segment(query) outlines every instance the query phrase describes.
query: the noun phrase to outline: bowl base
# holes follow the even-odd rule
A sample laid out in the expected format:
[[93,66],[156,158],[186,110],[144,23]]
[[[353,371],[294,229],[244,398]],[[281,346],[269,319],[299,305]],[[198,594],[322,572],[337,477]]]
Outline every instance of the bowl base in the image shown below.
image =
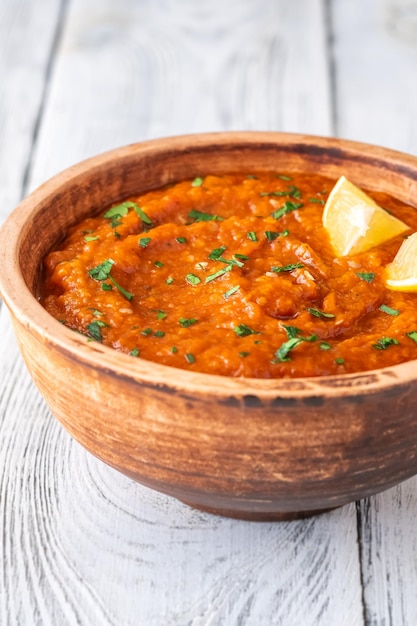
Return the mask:
[[320,509],[307,511],[286,512],[278,511],[261,511],[239,510],[234,510],[205,506],[187,501],[181,500],[184,504],[190,507],[206,513],[223,517],[236,519],[244,521],[269,522],[274,521],[293,521],[307,518],[323,514],[339,508],[340,507],[332,507],[324,509]]

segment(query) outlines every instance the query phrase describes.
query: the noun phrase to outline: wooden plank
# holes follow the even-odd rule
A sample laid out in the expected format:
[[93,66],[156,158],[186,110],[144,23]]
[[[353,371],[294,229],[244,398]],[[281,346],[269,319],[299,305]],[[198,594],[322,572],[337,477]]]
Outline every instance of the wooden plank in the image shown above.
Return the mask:
[[[334,50],[336,72],[337,132],[343,136],[417,154],[417,131],[415,113],[417,102],[417,58],[415,52],[415,38],[417,14],[417,3],[403,0],[384,1],[376,0],[352,0],[348,2],[335,0],[333,4]],[[417,479],[413,478],[396,488],[361,502],[358,509],[366,623],[370,625],[405,625],[417,623],[417,595],[415,591],[417,560],[417,532],[415,522],[417,510]]]
[[[29,624],[206,625],[363,625],[355,505],[318,517],[292,523],[254,524],[208,516],[136,484],[92,458],[61,429],[50,414],[26,374],[11,333],[8,316],[3,309],[0,320],[0,333],[4,342],[0,381],[0,470],[4,489],[0,490],[1,573],[0,588],[3,621],[11,625]],[[327,62],[325,17],[322,0],[234,0],[145,2],[98,0],[72,0],[44,111],[30,182],[31,188],[60,169],[91,154],[122,144],[156,136],[209,130],[244,129],[271,129],[326,134],[331,131],[330,93]]]
[[332,7],[334,30],[334,57],[336,69],[337,134],[342,137],[359,140],[417,154],[417,128],[415,112],[417,107],[417,59],[415,41],[417,14],[416,3],[408,0],[349,0],[333,0]]
[[0,4],[0,75],[1,79],[0,104],[0,223],[20,200],[26,172],[47,86],[48,72],[50,68],[50,61],[57,35],[62,8],[60,0],[44,0],[34,3],[29,0],[3,0]]
[[326,36],[323,1],[262,0],[255,3],[251,0],[215,0],[190,3],[185,0],[136,3],[124,0],[115,4],[110,0],[74,0],[70,6],[68,28],[64,35],[40,137],[39,147],[31,187],[36,186],[46,177],[83,158],[116,146],[154,137],[205,131],[268,129],[331,134],[330,94],[326,53]]

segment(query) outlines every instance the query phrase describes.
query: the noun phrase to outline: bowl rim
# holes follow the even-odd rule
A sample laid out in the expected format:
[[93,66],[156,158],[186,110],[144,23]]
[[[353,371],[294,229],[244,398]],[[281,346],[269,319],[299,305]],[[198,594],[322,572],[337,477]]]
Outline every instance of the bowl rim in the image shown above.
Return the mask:
[[356,396],[411,383],[417,379],[417,359],[388,367],[360,372],[311,377],[283,378],[253,378],[233,377],[190,371],[131,356],[96,342],[90,342],[84,337],[65,327],[45,310],[25,282],[19,263],[19,246],[29,217],[36,213],[36,207],[52,198],[59,187],[72,184],[86,173],[115,161],[143,154],[151,157],[162,149],[181,150],[188,144],[196,148],[211,145],[218,147],[228,142],[245,145],[274,144],[310,147],[319,146],[323,150],[336,151],[341,149],[364,154],[371,160],[383,159],[394,170],[417,174],[417,158],[395,150],[361,142],[332,137],[304,134],[269,131],[229,131],[171,136],[134,143],[112,149],[83,160],[57,173],[26,196],[10,214],[0,228],[0,294],[11,314],[12,320],[17,321],[55,349],[84,365],[114,376],[148,386],[173,389],[194,394],[205,393],[220,397],[240,396],[261,398],[266,400],[274,398],[316,398],[320,396]]

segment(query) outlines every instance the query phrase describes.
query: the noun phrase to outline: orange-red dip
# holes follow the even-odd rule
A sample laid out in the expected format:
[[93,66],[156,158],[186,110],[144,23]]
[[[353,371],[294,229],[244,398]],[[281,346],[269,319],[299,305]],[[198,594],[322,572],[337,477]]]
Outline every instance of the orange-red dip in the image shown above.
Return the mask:
[[[136,196],[73,227],[64,242],[45,259],[45,276],[41,300],[46,309],[62,323],[92,339],[137,357],[185,369],[222,375],[267,378],[313,376],[369,370],[417,358],[417,295],[388,291],[383,282],[383,269],[394,257],[403,240],[402,235],[368,252],[336,259],[322,225],[322,208],[334,182],[315,175],[261,173],[254,175],[207,176]],[[372,194],[376,201],[410,226],[410,232],[417,230],[417,211],[382,193]]]

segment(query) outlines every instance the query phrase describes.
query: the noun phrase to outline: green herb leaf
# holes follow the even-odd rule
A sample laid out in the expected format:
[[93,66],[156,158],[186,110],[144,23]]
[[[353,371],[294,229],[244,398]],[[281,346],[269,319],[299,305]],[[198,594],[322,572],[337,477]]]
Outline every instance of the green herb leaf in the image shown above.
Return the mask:
[[203,178],[199,177],[197,177],[191,182],[191,186],[194,187],[198,187],[202,185],[204,181]]
[[176,346],[172,346],[171,349],[171,353],[175,354],[176,353],[178,352],[178,348]]
[[174,282],[174,278],[172,277],[168,277],[165,282],[167,283],[165,284],[172,284]]
[[292,177],[287,175],[279,174],[277,174],[276,177],[282,180],[287,181],[291,181],[292,179]]
[[188,215],[188,217],[192,219],[196,222],[205,221],[222,221],[224,218],[220,216],[216,215],[210,214],[196,210],[197,209],[192,209]]
[[399,315],[400,311],[396,309],[394,309],[384,304],[382,304],[379,308],[379,310],[387,314],[392,316],[396,316]]
[[247,231],[247,236],[251,241],[255,241],[256,242],[258,240],[255,231],[249,231],[248,233]]
[[297,337],[302,334],[302,331],[298,328],[294,326],[287,325],[281,324],[282,327],[286,332],[289,338],[293,338]]
[[245,324],[242,323],[234,327],[234,332],[240,337],[242,337],[254,334],[262,334],[258,331],[256,331],[251,328]]
[[96,320],[86,325],[86,328],[91,338],[98,342],[101,342],[102,340],[101,328],[108,326],[107,324],[102,321],[98,320]]
[[129,353],[129,355],[135,357],[139,357],[140,353],[140,350],[137,348],[133,348]]
[[128,214],[129,207],[127,203],[123,203],[112,207],[104,213],[103,217],[109,219],[119,218],[123,217]]
[[109,276],[109,278],[121,294],[129,301],[133,300],[134,294],[130,292],[129,292],[125,289],[111,276]]
[[152,226],[153,225],[152,221],[149,217],[143,210],[141,207],[140,207],[135,203],[131,203],[132,207],[135,211],[138,216],[143,223],[148,226]]
[[228,298],[235,293],[240,289],[240,285],[236,285],[232,287],[223,294],[223,298],[227,299]]
[[112,291],[112,285],[107,283],[102,283],[101,285],[101,289],[104,291]]
[[157,310],[157,318],[158,320],[162,320],[166,318],[167,317],[167,313],[165,311],[161,310]]
[[185,276],[187,283],[191,284],[192,285],[196,285],[200,283],[201,281],[201,279],[197,276],[194,274],[190,273]]
[[369,272],[364,273],[358,272],[357,275],[360,279],[366,281],[364,282],[372,283],[375,277],[375,273]]
[[336,317],[335,314],[328,313],[317,309],[311,308],[307,308],[306,310],[312,315],[319,318],[326,319],[331,319]]
[[332,349],[332,345],[330,343],[323,341],[321,343],[320,341],[319,347],[321,350],[326,351]]
[[341,365],[345,363],[345,360],[342,358],[336,358],[334,361],[336,364]]
[[107,259],[100,264],[94,267],[88,271],[89,276],[95,280],[100,281],[108,279],[113,265],[114,265],[114,261],[111,259]]
[[295,203],[288,201],[284,204],[284,206],[277,210],[272,213],[272,217],[276,219],[278,219],[285,215],[302,207],[304,205],[301,203]]
[[378,339],[376,344],[373,344],[373,347],[380,350],[384,350],[388,348],[389,346],[394,345],[399,345],[399,341],[395,338],[387,337],[383,337],[379,339]]
[[217,260],[222,256],[226,249],[226,246],[221,246],[221,247],[213,249],[208,256],[209,259],[212,260]]
[[294,263],[296,264],[291,264],[284,266],[273,266],[270,271],[277,273],[286,272],[290,272],[296,269],[302,268],[305,266],[301,263]]
[[291,337],[279,347],[276,351],[274,356],[276,360],[282,362],[289,361],[290,357],[288,356],[289,352],[299,345],[299,344],[303,342],[303,337]]
[[198,319],[194,318],[180,318],[179,320],[179,324],[183,327],[185,328],[195,324],[198,322]]
[[97,236],[92,235],[88,235],[83,237],[86,242],[90,242],[98,240],[100,238]]
[[185,358],[188,363],[191,364],[195,363],[195,356],[191,353],[187,353],[186,355],[185,353]]
[[148,246],[151,241],[151,238],[149,237],[139,238],[139,246],[144,248]]
[[183,244],[187,243],[187,241],[186,237],[177,237],[176,240],[178,243]]
[[155,330],[154,336],[160,338],[164,337],[165,336],[165,332],[160,330],[156,331]]
[[310,199],[309,197],[309,202],[312,203],[316,203],[324,205],[325,204],[324,200],[319,198],[311,197]]
[[147,336],[152,335],[153,332],[151,328],[148,327],[144,329],[141,332],[142,335]]
[[229,271],[233,270],[233,265],[229,263],[226,267],[222,268],[213,274],[207,276],[205,280],[205,284],[206,284],[220,277]]
[[164,262],[163,264],[162,262],[157,260],[157,261],[154,262],[154,265],[159,268],[162,268],[164,266]]
[[239,351],[238,355],[243,358],[244,358],[250,355],[250,352],[244,351],[240,352]]
[[411,331],[407,333],[406,332],[406,336],[413,340],[413,341],[417,343],[417,331]]

